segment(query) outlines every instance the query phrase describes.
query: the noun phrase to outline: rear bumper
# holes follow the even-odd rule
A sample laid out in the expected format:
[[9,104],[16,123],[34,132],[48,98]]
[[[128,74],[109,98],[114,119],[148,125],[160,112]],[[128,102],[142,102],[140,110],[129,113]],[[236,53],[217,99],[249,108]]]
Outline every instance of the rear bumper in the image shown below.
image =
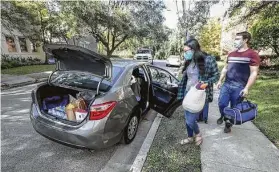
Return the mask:
[[121,138],[109,138],[105,139],[104,136],[104,130],[102,126],[105,121],[103,122],[88,121],[85,124],[78,128],[72,128],[66,127],[56,126],[52,123],[41,117],[40,116],[34,117],[31,110],[30,116],[31,122],[35,131],[36,131],[43,136],[51,140],[70,146],[81,148],[97,149],[101,149],[109,147],[117,143],[120,139]]

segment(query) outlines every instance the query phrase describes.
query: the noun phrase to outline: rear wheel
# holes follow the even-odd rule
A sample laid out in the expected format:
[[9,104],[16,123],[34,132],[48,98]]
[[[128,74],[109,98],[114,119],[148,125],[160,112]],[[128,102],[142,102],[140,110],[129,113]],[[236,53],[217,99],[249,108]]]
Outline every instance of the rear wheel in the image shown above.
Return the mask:
[[130,118],[127,125],[124,130],[123,140],[125,144],[127,144],[131,143],[134,139],[136,135],[138,129],[139,121],[139,116],[135,113],[132,114]]

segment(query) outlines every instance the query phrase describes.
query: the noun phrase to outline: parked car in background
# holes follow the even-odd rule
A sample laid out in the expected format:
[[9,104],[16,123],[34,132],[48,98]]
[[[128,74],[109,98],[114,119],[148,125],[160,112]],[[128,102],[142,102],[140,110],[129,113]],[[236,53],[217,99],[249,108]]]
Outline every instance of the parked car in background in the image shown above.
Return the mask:
[[176,99],[178,90],[178,80],[170,73],[163,69],[141,62],[126,60],[127,61],[118,60],[112,61],[109,59],[84,48],[71,45],[46,45],[44,50],[57,59],[57,68],[50,76],[48,82],[38,86],[31,94],[32,100],[30,115],[31,122],[34,128],[38,133],[47,138],[63,144],[81,148],[98,149],[109,147],[123,140],[124,143],[128,144],[132,142],[136,135],[139,124],[142,118],[150,108],[169,118],[175,110],[181,103]]
[[151,49],[145,48],[142,48],[138,49],[134,57],[135,60],[147,62],[151,63],[153,59],[153,51]]
[[166,66],[179,66],[177,67],[181,66],[182,62],[182,61],[179,55],[170,55],[167,59]]

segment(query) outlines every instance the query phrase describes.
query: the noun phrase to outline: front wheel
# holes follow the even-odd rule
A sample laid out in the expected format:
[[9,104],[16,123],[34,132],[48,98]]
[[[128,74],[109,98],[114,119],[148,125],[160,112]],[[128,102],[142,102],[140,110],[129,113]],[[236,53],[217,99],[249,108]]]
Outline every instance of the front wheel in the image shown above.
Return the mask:
[[135,114],[133,114],[130,118],[127,126],[125,127],[124,132],[123,139],[125,140],[123,140],[125,144],[130,144],[134,139],[136,135],[138,129],[139,121],[139,117]]

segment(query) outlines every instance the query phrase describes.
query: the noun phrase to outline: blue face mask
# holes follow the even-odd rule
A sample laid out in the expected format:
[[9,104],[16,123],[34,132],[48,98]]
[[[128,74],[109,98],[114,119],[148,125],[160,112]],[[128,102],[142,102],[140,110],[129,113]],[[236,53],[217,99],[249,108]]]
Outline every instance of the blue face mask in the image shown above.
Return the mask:
[[192,59],[194,52],[190,50],[188,52],[187,50],[184,54],[185,61],[186,60],[192,60]]

